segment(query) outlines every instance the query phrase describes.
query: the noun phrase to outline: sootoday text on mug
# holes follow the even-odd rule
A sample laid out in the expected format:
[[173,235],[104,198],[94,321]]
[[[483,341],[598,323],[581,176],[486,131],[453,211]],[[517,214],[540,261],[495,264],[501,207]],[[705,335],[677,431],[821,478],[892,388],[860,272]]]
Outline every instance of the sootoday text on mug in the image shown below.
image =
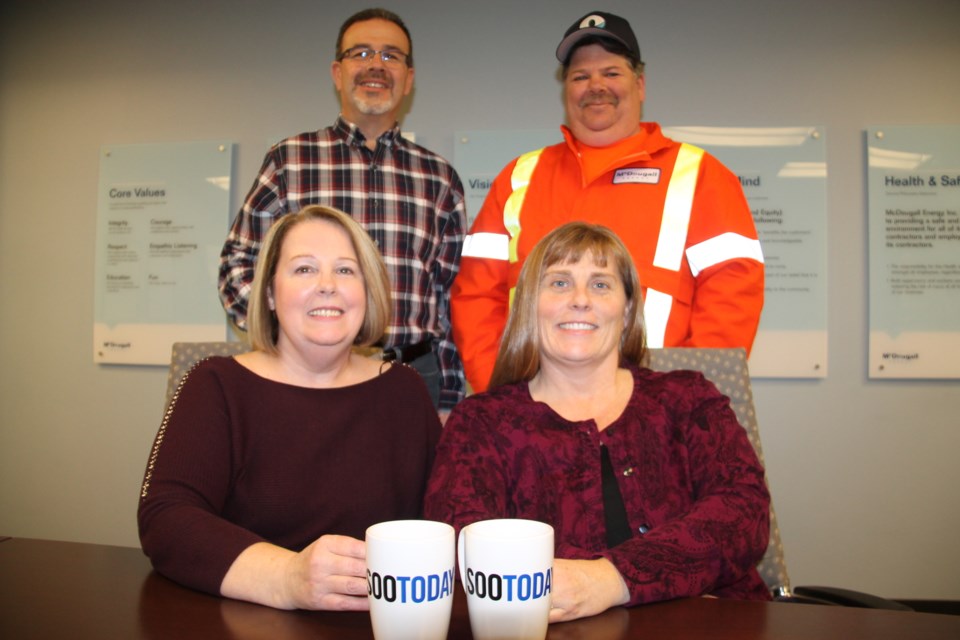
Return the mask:
[[553,527],[544,523],[521,519],[497,519],[477,522],[462,528],[458,542],[458,561],[463,585],[467,598],[471,629],[476,640],[544,640],[547,631],[553,575],[554,539]]
[[427,640],[444,640],[447,636],[453,600],[455,561],[454,528],[444,523],[420,520],[403,520],[379,523],[366,530],[367,578],[368,596],[374,636],[377,640],[406,640],[412,638]]

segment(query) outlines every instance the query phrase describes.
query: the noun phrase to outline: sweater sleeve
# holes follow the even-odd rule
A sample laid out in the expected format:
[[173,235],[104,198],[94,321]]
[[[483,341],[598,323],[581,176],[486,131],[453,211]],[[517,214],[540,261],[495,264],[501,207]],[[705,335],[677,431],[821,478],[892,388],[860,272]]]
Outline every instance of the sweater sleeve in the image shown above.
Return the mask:
[[222,515],[234,474],[231,463],[232,433],[223,387],[208,362],[202,362],[188,373],[179,393],[174,398],[158,431],[147,467],[138,510],[138,526],[142,548],[158,572],[184,585],[219,596],[221,582],[235,559],[247,547],[262,540],[259,536],[228,521]]
[[770,598],[754,568],[766,550],[769,540],[769,497],[763,469],[747,436],[725,398],[712,385],[697,374],[699,382],[678,405],[673,426],[684,440],[693,501],[685,512],[601,554],[612,561],[626,581],[631,593],[631,604],[707,594],[744,598]]

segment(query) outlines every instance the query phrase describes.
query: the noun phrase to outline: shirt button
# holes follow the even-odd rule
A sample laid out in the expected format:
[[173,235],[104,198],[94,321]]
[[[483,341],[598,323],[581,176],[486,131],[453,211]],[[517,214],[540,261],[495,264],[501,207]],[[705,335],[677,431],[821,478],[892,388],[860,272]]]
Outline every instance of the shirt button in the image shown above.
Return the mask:
[[623,476],[627,477],[632,475],[634,471],[633,467],[628,467],[622,472]]

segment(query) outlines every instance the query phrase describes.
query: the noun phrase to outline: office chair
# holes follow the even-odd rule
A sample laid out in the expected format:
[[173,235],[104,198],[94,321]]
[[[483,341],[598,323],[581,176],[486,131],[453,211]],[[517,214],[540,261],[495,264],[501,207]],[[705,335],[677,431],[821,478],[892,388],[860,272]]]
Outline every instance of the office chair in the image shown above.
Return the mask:
[[[650,350],[647,366],[656,371],[683,369],[699,371],[717,386],[721,393],[730,398],[730,403],[740,423],[746,430],[760,461],[764,463],[758,424],[754,406],[746,354],[743,348],[716,349],[706,348],[664,348]],[[770,514],[770,543],[757,569],[776,600],[780,601],[901,610],[914,610],[903,603],[855,591],[833,587],[805,586],[791,588],[779,530],[773,504],[771,499]]]
[[211,356],[234,356],[251,350],[246,342],[230,342],[177,342],[172,345],[171,362],[167,380],[166,398],[164,406],[166,411],[179,388],[184,375],[195,365],[202,360]]

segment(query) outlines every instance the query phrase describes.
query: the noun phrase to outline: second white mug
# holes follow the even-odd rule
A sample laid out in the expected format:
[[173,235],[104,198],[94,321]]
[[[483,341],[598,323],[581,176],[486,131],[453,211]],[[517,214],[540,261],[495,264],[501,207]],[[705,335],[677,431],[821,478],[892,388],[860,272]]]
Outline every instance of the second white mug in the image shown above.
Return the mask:
[[471,629],[475,640],[543,640],[547,633],[553,575],[554,531],[550,525],[532,520],[516,519],[496,519],[477,522],[462,528],[458,541],[458,560],[462,584],[466,593]]

